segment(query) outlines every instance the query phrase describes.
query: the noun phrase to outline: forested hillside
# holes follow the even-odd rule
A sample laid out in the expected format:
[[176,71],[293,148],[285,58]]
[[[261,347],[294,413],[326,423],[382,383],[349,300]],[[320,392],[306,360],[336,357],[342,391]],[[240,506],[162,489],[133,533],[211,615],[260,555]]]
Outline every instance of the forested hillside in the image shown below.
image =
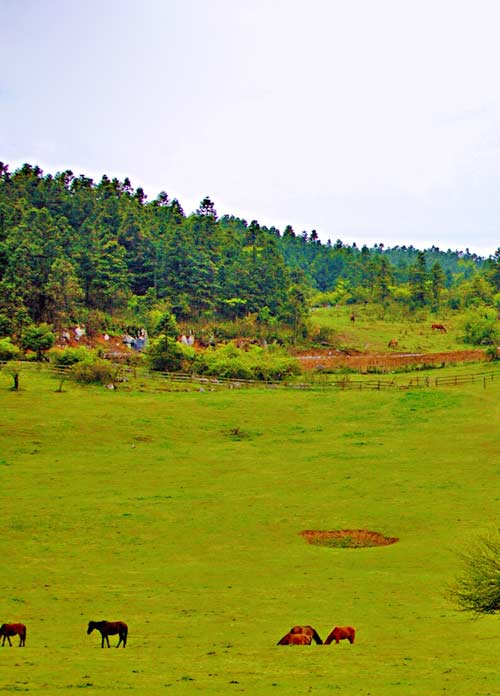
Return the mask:
[[142,304],[153,308],[157,302],[167,306],[179,320],[211,315],[230,320],[251,314],[265,321],[271,318],[293,326],[304,316],[310,303],[361,302],[404,303],[410,308],[427,305],[435,309],[445,302],[457,308],[479,300],[491,304],[500,290],[500,249],[494,258],[484,259],[466,251],[442,251],[435,247],[424,251],[409,247],[384,248],[382,244],[369,248],[335,242],[321,243],[315,231],[296,233],[290,225],[282,231],[228,215],[218,217],[215,204],[206,196],[196,211],[187,215],[179,201],[163,192],[150,202],[142,188],[134,189],[127,177],[122,181],[103,176],[99,182],[68,171],[45,175],[38,166],[27,164],[11,174],[7,165],[0,164],[0,325],[4,336],[21,324],[46,322],[57,327],[86,318],[91,311],[114,316]]

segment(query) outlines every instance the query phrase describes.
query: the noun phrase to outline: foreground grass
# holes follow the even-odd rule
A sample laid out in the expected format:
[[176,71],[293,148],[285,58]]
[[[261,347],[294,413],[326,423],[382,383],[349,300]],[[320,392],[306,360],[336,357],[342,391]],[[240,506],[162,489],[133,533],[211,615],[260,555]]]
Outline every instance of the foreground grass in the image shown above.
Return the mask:
[[[395,392],[331,393],[250,391],[162,394],[116,392],[67,386],[62,394],[46,376],[32,374],[16,394],[0,380],[0,495],[3,523],[0,621],[24,621],[28,627],[27,648],[0,648],[0,691],[59,694],[83,688],[142,694],[178,693],[325,694],[498,694],[500,675],[496,664],[500,641],[500,625],[494,616],[473,623],[448,604],[442,592],[459,567],[455,552],[469,537],[499,522],[499,387]],[[308,545],[298,533],[304,529],[367,528],[401,539],[384,548],[338,549]],[[359,631],[356,645],[279,649],[275,643],[294,623],[312,623],[324,638],[334,625],[351,624]],[[84,634],[88,620],[123,619],[130,625],[129,644],[125,650],[101,650],[99,636]]]

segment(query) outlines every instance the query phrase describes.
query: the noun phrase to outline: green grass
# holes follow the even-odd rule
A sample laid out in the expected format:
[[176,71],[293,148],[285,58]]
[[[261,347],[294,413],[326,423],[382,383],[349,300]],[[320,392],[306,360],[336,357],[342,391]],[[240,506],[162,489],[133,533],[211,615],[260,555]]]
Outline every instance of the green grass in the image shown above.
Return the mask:
[[[476,534],[499,522],[499,429],[500,405],[498,384],[400,392],[288,392],[260,390],[153,394],[78,387],[65,382],[63,393],[55,393],[58,384],[42,374],[23,375],[20,392],[10,392],[10,378],[0,372],[0,493],[2,516],[2,560],[0,621],[24,621],[28,628],[26,648],[0,648],[0,693],[74,694],[76,689],[113,693],[158,694],[297,694],[410,695],[451,693],[455,696],[497,694],[500,690],[497,656],[500,646],[500,622],[495,616],[472,622],[448,603],[442,592],[460,568],[455,551]],[[330,548],[308,544],[299,534],[303,529],[364,529],[400,538],[388,547],[356,549]],[[276,647],[276,643],[293,624],[311,623],[324,639],[334,625],[350,624],[358,630],[355,646]],[[85,635],[89,619],[127,620],[130,641],[125,650],[101,650],[98,634]]]

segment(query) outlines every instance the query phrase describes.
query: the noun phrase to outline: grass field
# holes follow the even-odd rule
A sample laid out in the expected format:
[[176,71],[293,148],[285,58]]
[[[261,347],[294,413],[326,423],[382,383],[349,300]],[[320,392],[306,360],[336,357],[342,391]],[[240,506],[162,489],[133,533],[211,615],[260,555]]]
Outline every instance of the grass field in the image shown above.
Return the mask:
[[[18,393],[9,390],[12,379],[0,372],[0,495],[2,514],[2,560],[0,621],[24,621],[29,629],[25,649],[0,647],[0,693],[23,692],[50,694],[75,693],[75,689],[113,693],[158,694],[329,694],[421,696],[425,694],[482,695],[500,693],[500,620],[493,615],[474,622],[451,606],[442,593],[460,567],[455,551],[478,533],[498,525],[500,514],[500,406],[498,380],[486,389],[479,386],[387,392],[288,392],[260,390],[154,394],[79,387],[66,383],[64,393],[55,393],[56,383],[43,374],[29,374]],[[371,529],[400,539],[391,546],[363,549],[337,549],[310,545],[298,534],[303,530],[347,529]],[[276,642],[296,623],[311,623],[324,639],[335,624],[356,626],[356,645],[277,647]],[[125,650],[101,650],[99,634],[85,635],[88,620],[125,620],[129,625],[129,642]]]

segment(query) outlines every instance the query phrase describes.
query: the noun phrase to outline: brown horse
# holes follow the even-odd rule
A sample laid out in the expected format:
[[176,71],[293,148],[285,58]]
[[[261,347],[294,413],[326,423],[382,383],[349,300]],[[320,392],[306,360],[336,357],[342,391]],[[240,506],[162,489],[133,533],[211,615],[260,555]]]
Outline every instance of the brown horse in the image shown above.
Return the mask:
[[323,642],[316,630],[310,625],[304,626],[295,626],[290,629],[289,634],[303,634],[309,636],[318,644],[322,645]]
[[393,338],[393,339],[390,340],[388,344],[388,348],[394,348],[398,346],[398,340]]
[[310,645],[312,641],[312,637],[303,633],[287,633],[276,645]]
[[351,313],[350,316],[350,320],[351,322],[355,322],[355,318],[356,318],[354,313]]
[[110,645],[108,636],[119,634],[119,640],[116,647],[118,648],[122,642],[124,647],[126,646],[128,631],[128,626],[124,622],[118,621],[114,622],[102,621],[95,622],[91,620],[88,625],[87,634],[91,634],[94,629],[98,630],[102,635],[101,647],[104,648],[104,641],[106,641],[109,649]]
[[353,645],[355,638],[355,629],[349,626],[343,627],[335,627],[331,632],[323,644],[327,645],[331,644],[334,639],[337,645],[340,640],[347,639]]
[[434,330],[440,331],[441,333],[445,333],[447,332],[446,327],[442,324],[435,323],[431,325],[431,329]]
[[26,634],[26,626],[21,623],[15,623],[13,624],[2,624],[0,627],[0,636],[3,636],[2,647],[5,643],[5,639],[7,638],[9,645],[12,646],[11,642],[10,637],[15,635],[19,635],[20,640],[19,647],[25,646]]

